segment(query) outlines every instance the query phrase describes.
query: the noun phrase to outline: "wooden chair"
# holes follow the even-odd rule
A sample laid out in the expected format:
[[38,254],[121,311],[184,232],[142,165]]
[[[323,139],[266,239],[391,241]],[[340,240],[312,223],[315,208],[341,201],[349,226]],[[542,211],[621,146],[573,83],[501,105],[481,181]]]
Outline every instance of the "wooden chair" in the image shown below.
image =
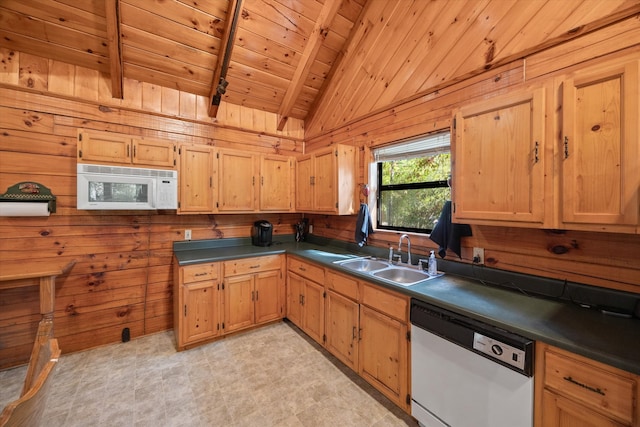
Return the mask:
[[0,427],[25,427],[38,426],[42,417],[52,380],[52,376],[61,353],[56,339],[51,337],[52,331],[51,322],[41,321],[32,352],[21,397],[7,405],[0,415]]

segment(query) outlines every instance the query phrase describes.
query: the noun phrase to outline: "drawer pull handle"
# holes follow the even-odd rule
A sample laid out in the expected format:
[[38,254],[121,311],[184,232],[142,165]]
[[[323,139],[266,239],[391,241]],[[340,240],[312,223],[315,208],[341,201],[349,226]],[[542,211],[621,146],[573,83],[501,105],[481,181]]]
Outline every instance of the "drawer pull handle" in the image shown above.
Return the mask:
[[259,263],[258,265],[253,265],[248,268],[252,269],[260,268],[260,267]]
[[204,276],[208,275],[208,273],[204,272],[202,273],[197,273],[193,276],[197,277]]
[[299,266],[299,270],[302,271],[306,271],[306,268],[302,266]]
[[570,376],[567,376],[563,377],[564,380],[583,388],[601,395],[603,396],[607,395],[599,387],[597,388],[588,385],[575,380]]

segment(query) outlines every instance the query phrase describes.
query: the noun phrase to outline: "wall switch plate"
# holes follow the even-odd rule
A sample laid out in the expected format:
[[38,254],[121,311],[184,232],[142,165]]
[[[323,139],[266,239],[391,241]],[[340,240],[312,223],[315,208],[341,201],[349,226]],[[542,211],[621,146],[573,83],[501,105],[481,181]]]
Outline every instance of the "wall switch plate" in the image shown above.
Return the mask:
[[191,240],[192,236],[192,231],[190,229],[186,229],[184,235],[184,239],[187,240]]
[[474,247],[473,250],[473,257],[472,259],[474,264],[479,264],[483,265],[484,263],[484,248],[480,248]]

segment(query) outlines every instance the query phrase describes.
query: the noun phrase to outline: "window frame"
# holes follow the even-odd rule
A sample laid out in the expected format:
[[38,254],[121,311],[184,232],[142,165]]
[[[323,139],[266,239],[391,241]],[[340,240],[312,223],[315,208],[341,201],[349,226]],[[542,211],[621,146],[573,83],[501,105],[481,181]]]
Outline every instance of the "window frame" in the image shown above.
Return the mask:
[[[376,220],[375,229],[380,230],[406,232],[422,234],[430,234],[433,228],[424,228],[404,227],[385,225],[381,224],[382,209],[380,209],[380,205],[383,192],[390,191],[443,188],[450,187],[449,182],[452,172],[450,163],[449,175],[448,179],[413,183],[395,184],[382,184],[383,173],[382,173],[383,163],[394,160],[379,160],[374,157],[377,189],[376,194]],[[427,138],[431,136],[436,136],[447,133],[449,134],[449,143],[446,150],[441,149],[434,149],[432,155],[436,155],[446,153],[452,154],[452,149],[450,140],[451,134],[449,129],[444,129],[439,131],[407,140],[403,143],[411,142],[421,138]],[[389,145],[401,145],[404,141],[397,141]],[[425,158],[429,155],[423,155],[421,156],[411,156],[414,158]]]

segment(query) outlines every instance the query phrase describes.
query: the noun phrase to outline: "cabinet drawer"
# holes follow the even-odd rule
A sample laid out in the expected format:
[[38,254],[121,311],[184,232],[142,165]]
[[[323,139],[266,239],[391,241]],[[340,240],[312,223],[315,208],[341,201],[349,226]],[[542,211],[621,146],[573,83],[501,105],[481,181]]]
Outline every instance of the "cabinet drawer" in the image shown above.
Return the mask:
[[288,258],[288,271],[293,272],[305,278],[309,279],[318,283],[324,284],[324,269],[320,267],[310,263],[304,261],[297,258]]
[[249,274],[261,271],[281,269],[281,255],[271,255],[269,256],[254,257],[232,260],[223,262],[224,276],[227,277],[236,275]]
[[325,278],[325,282],[327,286],[327,288],[342,295],[357,301],[358,295],[358,280],[336,273],[332,271],[327,271]]
[[544,357],[545,367],[544,383],[546,387],[554,390],[558,393],[583,402],[587,404],[594,409],[611,415],[630,424],[633,419],[634,382],[631,378],[620,375],[613,371],[614,367],[607,370],[605,365],[597,366],[583,358],[576,357],[566,354],[547,350]]
[[218,277],[218,264],[214,263],[207,263],[203,264],[199,264],[181,267],[183,283],[196,282],[208,280],[217,279]]
[[407,297],[384,290],[378,286],[374,285],[370,285],[365,283],[362,288],[362,303],[383,313],[402,321],[408,321],[408,297]]

